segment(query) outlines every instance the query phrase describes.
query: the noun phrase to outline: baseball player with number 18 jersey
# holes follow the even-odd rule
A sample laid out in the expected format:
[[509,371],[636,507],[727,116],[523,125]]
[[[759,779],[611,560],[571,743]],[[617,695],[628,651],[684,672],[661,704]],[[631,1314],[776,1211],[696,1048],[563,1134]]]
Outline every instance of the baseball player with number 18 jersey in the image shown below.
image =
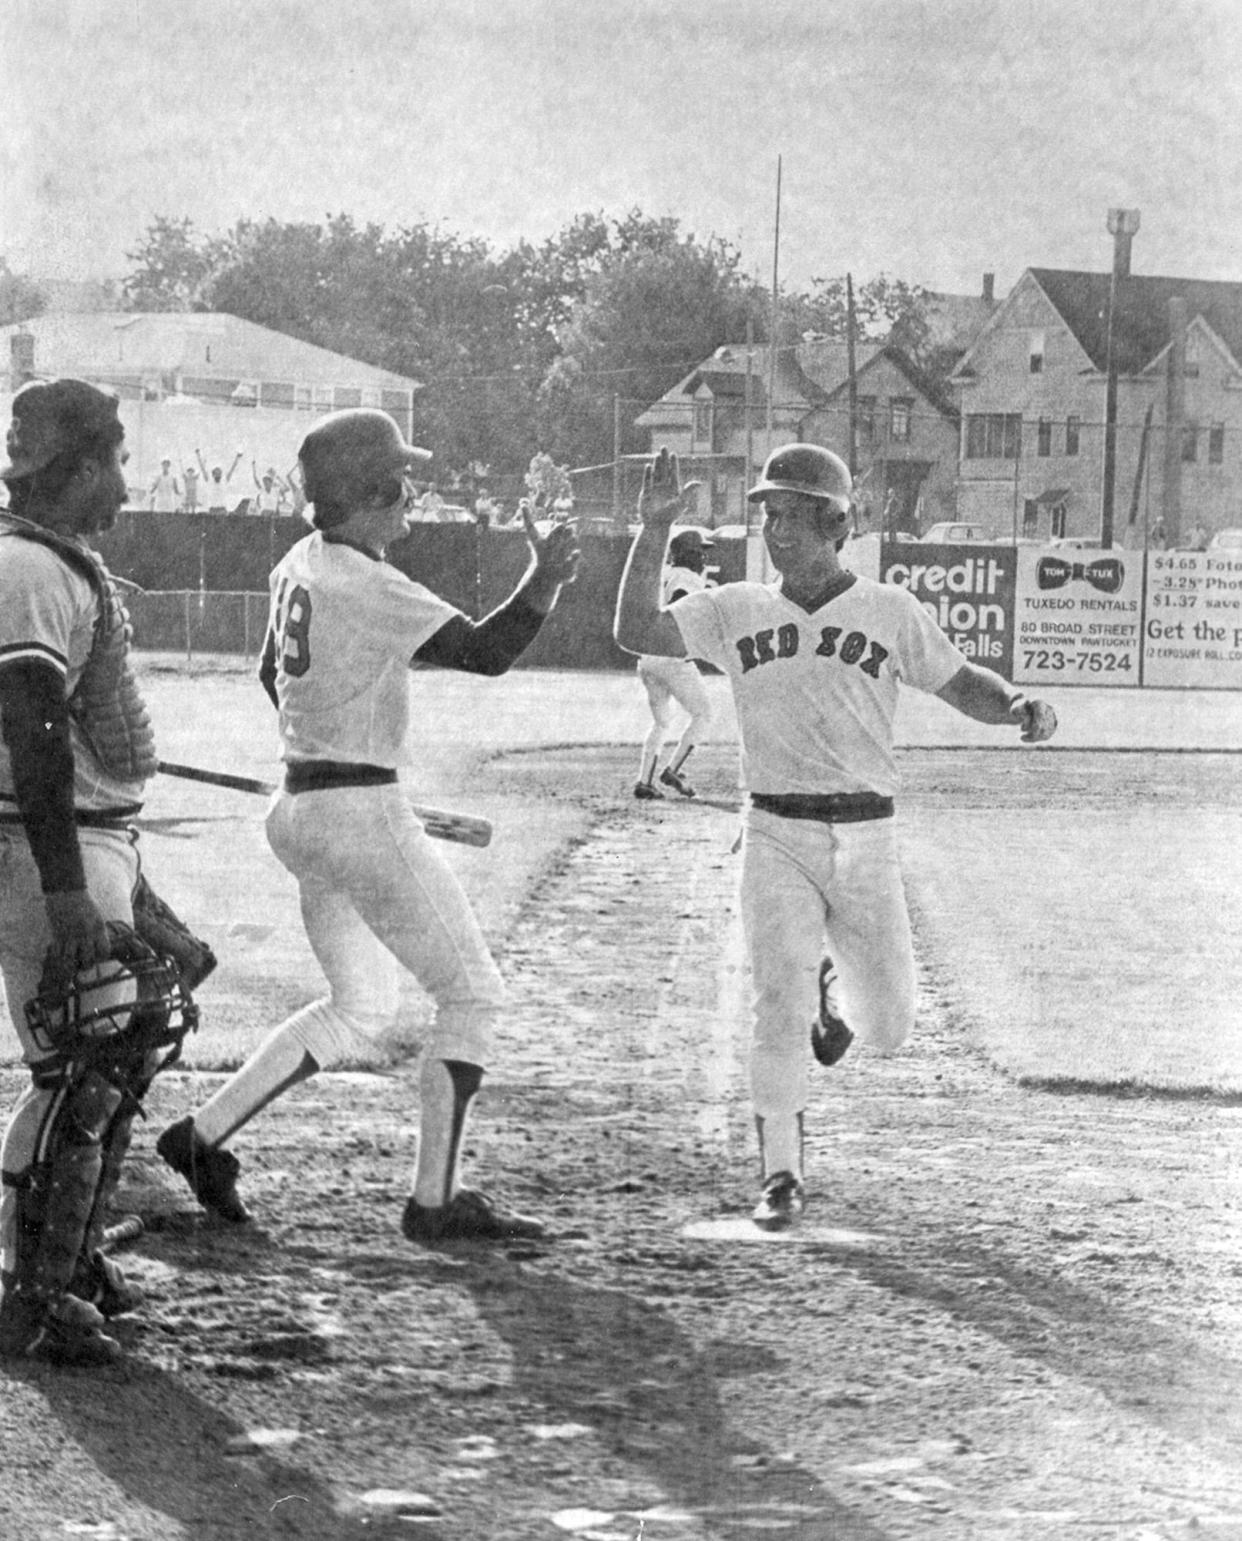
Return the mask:
[[752,985],[751,1085],[762,1161],[762,1194],[752,1217],[762,1228],[779,1229],[797,1220],[805,1200],[801,1134],[808,1091],[808,1021],[815,1020],[812,1048],[824,1064],[838,1060],[854,1036],[874,1049],[893,1050],[905,1041],[914,1023],[915,966],[894,830],[893,718],[902,685],[932,693],[982,723],[1018,723],[1027,742],[1049,737],[1056,726],[1051,707],[1025,698],[994,673],[968,661],[908,590],[861,578],[841,568],[838,552],[847,535],[851,487],[848,469],[831,450],[799,443],[773,452],[749,497],[764,504],[764,539],[780,581],[772,585],[738,582],[687,596],[666,609],[659,605],[657,575],[669,524],[685,504],[675,460],[664,451],[648,469],[639,510],[643,521],[623,579],[617,614],[616,640],[627,650],[698,656],[721,668],[729,680],[740,726],[742,782],[749,791],[740,902]]
[[421,1059],[419,1150],[401,1225],[408,1240],[539,1237],[540,1221],[503,1211],[458,1180],[466,1120],[490,1057],[493,1027],[505,1000],[501,978],[465,893],[411,808],[397,774],[415,758],[409,735],[420,670],[433,666],[495,676],[506,671],[535,636],[579,560],[572,526],[558,523],[544,538],[526,514],[531,567],[505,604],[477,623],[384,560],[387,547],[405,533],[415,500],[410,468],[431,456],[405,443],[392,418],[374,409],[332,413],[308,433],[299,456],[307,498],[314,508],[314,531],[293,547],[272,572],[269,630],[260,677],[278,710],[285,778],[266,819],[269,844],[298,883],[306,935],[328,981],[328,992],[275,1029],[248,1060],[195,1114],[164,1131],[156,1148],[188,1181],[202,1203],[233,1222],[249,1218],[235,1187],[239,1163],[225,1143],[267,1103],[393,1022],[399,1003],[399,967],[410,972],[435,1002],[434,1022]]

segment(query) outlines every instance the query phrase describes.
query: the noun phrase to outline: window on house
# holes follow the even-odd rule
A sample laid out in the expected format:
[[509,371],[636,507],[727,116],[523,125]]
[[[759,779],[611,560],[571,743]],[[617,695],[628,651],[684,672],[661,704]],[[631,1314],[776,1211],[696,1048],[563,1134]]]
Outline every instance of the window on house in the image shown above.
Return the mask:
[[697,443],[709,442],[711,437],[712,418],[710,401],[703,400],[694,402],[693,436]]
[[1044,361],[1045,343],[1045,335],[1042,331],[1030,334],[1029,345],[1029,372],[1033,374],[1042,373]]
[[990,414],[968,414],[966,422],[966,459],[1018,459],[1021,447],[1021,418],[1019,414]]
[[892,440],[904,442],[910,440],[913,402],[913,398],[891,398],[889,405],[889,427]]
[[1209,431],[1208,446],[1208,459],[1210,464],[1218,465],[1223,463],[1224,455],[1224,447],[1225,427],[1224,423],[1217,423],[1212,425]]
[[875,437],[875,420],[877,401],[876,396],[860,396],[857,398],[856,419],[857,443],[862,444],[871,444]]
[[1037,533],[1039,515],[1037,502],[1027,498],[1024,502],[1023,517],[1023,535],[1027,538],[1033,538]]
[[1053,507],[1051,514],[1051,538],[1056,539],[1064,538],[1066,531],[1066,508],[1064,504],[1058,504]]
[[1198,457],[1198,442],[1199,430],[1197,422],[1189,420],[1183,424],[1182,435],[1181,458],[1183,462],[1196,462]]
[[1069,415],[1066,421],[1066,447],[1065,451],[1067,456],[1076,456],[1079,452],[1080,428],[1081,427],[1080,418],[1076,415]]
[[1041,418],[1038,423],[1037,454],[1042,457],[1047,457],[1051,455],[1052,437],[1052,423],[1050,418]]

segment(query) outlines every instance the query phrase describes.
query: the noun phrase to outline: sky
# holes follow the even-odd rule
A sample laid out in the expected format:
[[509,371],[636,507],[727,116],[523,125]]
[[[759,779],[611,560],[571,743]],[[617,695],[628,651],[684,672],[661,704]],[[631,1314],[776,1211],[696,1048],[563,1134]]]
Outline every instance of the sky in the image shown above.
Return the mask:
[[795,291],[849,271],[859,283],[882,273],[943,292],[975,294],[989,271],[1002,295],[1028,266],[1109,269],[1108,209],[1138,208],[1134,272],[1242,280],[1242,2],[1233,0],[580,0],[4,0],[5,42],[0,72],[0,252],[13,270],[45,278],[118,278],[155,217],[190,218],[198,235],[223,234],[242,219],[319,222],[339,212],[394,230],[425,223],[504,248],[553,236],[580,213],[672,215],[698,240],[725,239],[756,278]]

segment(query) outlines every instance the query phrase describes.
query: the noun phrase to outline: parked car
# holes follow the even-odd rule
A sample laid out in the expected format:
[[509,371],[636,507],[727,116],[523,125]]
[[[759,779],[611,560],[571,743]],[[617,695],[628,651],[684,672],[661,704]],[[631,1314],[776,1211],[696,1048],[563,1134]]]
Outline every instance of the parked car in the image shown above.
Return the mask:
[[1233,527],[1221,529],[1212,535],[1207,546],[1207,550],[1242,550],[1242,528]]
[[991,540],[991,536],[985,526],[975,523],[950,521],[935,523],[917,539],[923,543],[961,544]]

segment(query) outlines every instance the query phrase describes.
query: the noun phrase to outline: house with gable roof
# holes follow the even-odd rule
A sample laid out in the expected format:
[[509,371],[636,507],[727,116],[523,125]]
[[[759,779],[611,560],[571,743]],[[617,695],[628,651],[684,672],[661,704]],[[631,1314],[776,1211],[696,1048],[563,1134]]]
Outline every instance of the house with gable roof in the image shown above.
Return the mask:
[[1242,523],[1242,284],[1133,274],[1127,264],[1115,281],[1111,273],[1027,268],[964,355],[951,379],[962,415],[956,516],[1037,541],[1060,537],[1101,538],[1103,520],[1106,397],[1110,351],[1117,374],[1113,544],[1139,547],[1162,518],[1173,540],[1198,520],[1210,531]]
[[[849,351],[845,341],[810,337],[793,346],[777,348],[774,361],[766,345],[724,344],[635,419],[649,434],[651,453],[664,446],[680,457],[684,474],[701,479],[707,490],[697,516],[712,527],[747,523],[746,489],[753,483],[770,448],[795,440],[824,444],[849,461],[850,429]],[[899,348],[878,343],[862,343],[855,347],[854,382],[856,397],[855,464],[858,528],[911,532],[954,513],[959,430],[955,405]]]

